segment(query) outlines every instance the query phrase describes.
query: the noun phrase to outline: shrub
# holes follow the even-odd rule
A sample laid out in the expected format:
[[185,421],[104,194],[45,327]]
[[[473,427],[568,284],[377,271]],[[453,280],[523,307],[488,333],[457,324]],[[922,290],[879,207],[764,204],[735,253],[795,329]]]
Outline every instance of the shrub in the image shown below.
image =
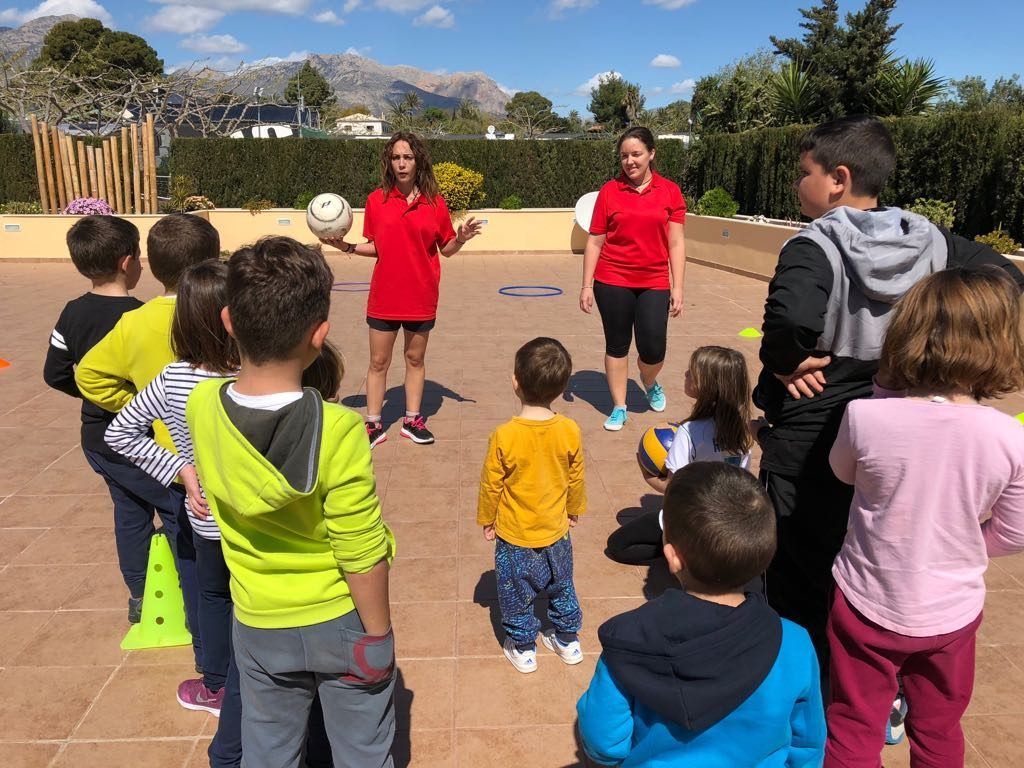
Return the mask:
[[926,198],[917,198],[912,205],[908,206],[907,210],[923,216],[930,220],[935,225],[949,229],[954,226],[956,203]]
[[274,206],[274,202],[267,199],[258,199],[254,198],[246,201],[242,206],[242,207],[250,212],[250,214],[254,216],[266,210],[272,209]]
[[88,197],[86,198],[77,198],[68,203],[62,213],[68,215],[113,215],[114,211],[105,199]]
[[295,199],[293,207],[298,210],[305,210],[308,208],[309,204],[317,195],[317,193],[302,192]]
[[518,210],[523,208],[522,200],[518,196],[513,194],[502,199],[499,205],[500,208],[506,210]]
[[211,210],[216,207],[214,203],[206,197],[202,195],[190,195],[184,199],[183,212],[189,212],[203,210]]
[[724,188],[716,187],[702,194],[695,207],[694,213],[703,216],[714,216],[726,218],[731,218],[739,212],[740,206]]
[[13,201],[5,203],[0,203],[0,214],[19,215],[38,214],[42,214],[43,210],[41,204],[35,201],[29,201],[25,202],[19,201]]
[[190,176],[182,174],[175,174],[170,178],[169,193],[169,199],[166,205],[166,211],[174,213],[185,212],[185,208],[186,200],[196,194],[196,181]]
[[998,229],[985,235],[979,235],[975,237],[975,241],[985,244],[989,246],[998,253],[1003,254],[1012,254],[1021,248],[1021,244],[1017,242],[1008,234]]
[[480,205],[487,196],[482,190],[484,178],[481,173],[462,167],[455,163],[449,162],[443,162],[434,166],[434,170],[441,193],[451,211],[456,213],[463,212]]

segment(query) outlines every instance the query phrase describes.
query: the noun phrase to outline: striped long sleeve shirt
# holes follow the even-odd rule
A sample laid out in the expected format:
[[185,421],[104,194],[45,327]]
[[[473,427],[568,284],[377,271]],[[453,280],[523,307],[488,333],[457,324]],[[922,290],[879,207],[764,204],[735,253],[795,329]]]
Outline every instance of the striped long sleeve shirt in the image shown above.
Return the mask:
[[[194,387],[203,380],[214,378],[225,378],[223,374],[207,371],[183,362],[175,362],[168,365],[120,411],[106,431],[105,440],[110,447],[130,460],[163,485],[168,486],[186,465],[194,464],[194,447],[185,417],[186,402]],[[220,531],[212,515],[204,521],[195,515],[186,497],[186,508],[194,531],[205,539],[216,540],[220,538]],[[150,425],[157,420],[162,421],[167,427],[177,451],[177,455],[158,444],[149,434]]]

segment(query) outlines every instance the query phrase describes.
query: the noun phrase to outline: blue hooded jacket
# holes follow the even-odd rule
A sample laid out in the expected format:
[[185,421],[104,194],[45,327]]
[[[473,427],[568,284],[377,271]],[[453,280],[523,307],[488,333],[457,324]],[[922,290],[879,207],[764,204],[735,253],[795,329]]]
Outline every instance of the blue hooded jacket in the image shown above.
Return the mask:
[[577,704],[580,734],[587,754],[598,764],[633,767],[696,766],[703,768],[789,768],[821,766],[826,733],[817,660],[806,630],[777,616],[760,595],[748,594],[742,604],[734,608],[703,600],[673,588],[657,599],[606,622],[598,631],[604,649],[589,687]]

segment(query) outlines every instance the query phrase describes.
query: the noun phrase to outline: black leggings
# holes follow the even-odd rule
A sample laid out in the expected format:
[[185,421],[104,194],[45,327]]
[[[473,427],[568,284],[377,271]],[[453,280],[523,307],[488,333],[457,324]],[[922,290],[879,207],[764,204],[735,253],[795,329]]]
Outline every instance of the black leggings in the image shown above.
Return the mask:
[[634,334],[640,361],[648,365],[655,365],[663,362],[666,353],[668,316],[670,292],[665,290],[619,287],[595,281],[593,291],[602,321],[606,343],[606,353],[609,357],[622,358],[628,356],[631,340]]

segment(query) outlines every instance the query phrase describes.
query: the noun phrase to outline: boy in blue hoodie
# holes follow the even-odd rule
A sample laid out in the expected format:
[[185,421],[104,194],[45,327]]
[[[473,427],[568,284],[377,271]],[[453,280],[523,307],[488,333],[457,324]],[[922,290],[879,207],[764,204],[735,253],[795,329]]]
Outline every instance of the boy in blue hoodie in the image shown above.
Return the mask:
[[683,590],[671,589],[643,606],[607,621],[598,631],[603,650],[592,680],[577,706],[580,733],[585,751],[596,763],[623,767],[691,765],[709,768],[821,766],[826,733],[816,655],[806,630],[778,616],[758,593],[744,593],[742,587],[765,569],[775,550],[775,519],[771,503],[755,478],[743,470],[721,463],[697,462],[674,474],[666,490],[662,520],[665,559]]

